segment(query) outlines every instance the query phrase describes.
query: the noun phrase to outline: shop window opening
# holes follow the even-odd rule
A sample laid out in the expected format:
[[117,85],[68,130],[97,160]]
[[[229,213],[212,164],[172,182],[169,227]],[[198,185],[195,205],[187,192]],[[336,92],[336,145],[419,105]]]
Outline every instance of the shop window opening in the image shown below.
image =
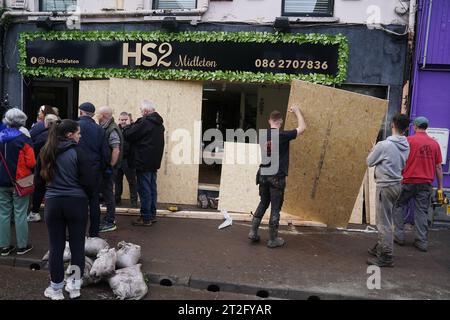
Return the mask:
[[[219,130],[224,141],[218,141],[215,148],[207,148],[209,144],[217,141],[202,141],[202,148],[201,153],[203,157],[199,169],[199,189],[213,194],[208,196],[218,196],[220,185],[222,166],[221,161],[224,155],[224,142],[257,143],[259,141],[250,141],[249,137],[244,137],[242,141],[238,140],[236,136],[227,137],[227,129],[242,129],[244,132],[250,129],[258,130],[268,128],[267,120],[270,113],[274,110],[285,111],[287,105],[289,93],[289,86],[272,86],[256,84],[243,84],[207,82],[203,85],[202,112],[202,137],[208,129],[214,129]],[[216,159],[213,164],[209,164],[205,163],[208,158]]]

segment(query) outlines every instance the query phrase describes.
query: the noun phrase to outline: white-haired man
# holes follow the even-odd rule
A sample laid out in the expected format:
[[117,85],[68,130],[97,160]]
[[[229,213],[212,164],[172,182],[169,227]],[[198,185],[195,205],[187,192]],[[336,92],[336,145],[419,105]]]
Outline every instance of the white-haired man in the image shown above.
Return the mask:
[[126,141],[130,143],[129,166],[136,169],[138,189],[138,193],[141,201],[140,218],[136,221],[132,225],[143,226],[149,226],[156,221],[157,185],[156,186],[157,171],[160,167],[164,148],[164,132],[165,130],[162,117],[156,112],[155,108],[151,102],[144,100],[141,105],[140,109],[142,116],[133,124],[124,128],[123,134]]

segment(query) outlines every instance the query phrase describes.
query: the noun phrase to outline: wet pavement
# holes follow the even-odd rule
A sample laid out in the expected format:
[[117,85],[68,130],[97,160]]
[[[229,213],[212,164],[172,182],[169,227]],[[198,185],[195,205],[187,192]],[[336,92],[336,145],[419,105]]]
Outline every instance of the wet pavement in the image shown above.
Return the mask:
[[[450,230],[431,230],[429,250],[426,254],[412,247],[413,232],[407,233],[407,246],[395,248],[395,268],[381,268],[381,289],[368,289],[367,283],[369,276],[366,261],[368,257],[367,251],[376,241],[376,234],[307,227],[281,227],[281,235],[287,242],[283,248],[270,249],[265,246],[268,235],[267,225],[263,225],[260,233],[262,242],[253,245],[247,238],[250,223],[234,221],[232,226],[219,230],[220,220],[183,219],[177,218],[159,218],[157,223],[149,227],[131,227],[132,216],[117,216],[118,230],[102,234],[112,247],[123,240],[142,246],[142,269],[149,280],[149,294],[145,299],[256,299],[260,297],[279,299],[450,299],[450,253],[448,249],[450,238]],[[30,224],[30,240],[35,249],[26,255],[0,258],[0,299],[43,299],[42,293],[49,281],[48,272],[41,260],[48,248],[47,232],[44,222]],[[83,290],[83,299],[113,299],[113,295],[107,284],[100,284]],[[30,280],[26,290],[20,290],[24,278]],[[30,267],[37,269],[42,267],[42,271],[31,271]],[[168,288],[160,283],[173,285]],[[218,291],[212,293],[206,289]]]

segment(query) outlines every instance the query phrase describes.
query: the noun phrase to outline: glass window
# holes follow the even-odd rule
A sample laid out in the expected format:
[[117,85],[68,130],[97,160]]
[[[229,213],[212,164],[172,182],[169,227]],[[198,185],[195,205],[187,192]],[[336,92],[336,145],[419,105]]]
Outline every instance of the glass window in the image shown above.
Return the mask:
[[326,17],[329,16],[333,16],[333,12],[334,0],[283,0],[283,15],[290,16],[322,16]]
[[40,11],[74,11],[77,4],[77,0],[40,0]]
[[154,9],[196,9],[197,5],[196,0],[155,0],[154,3]]

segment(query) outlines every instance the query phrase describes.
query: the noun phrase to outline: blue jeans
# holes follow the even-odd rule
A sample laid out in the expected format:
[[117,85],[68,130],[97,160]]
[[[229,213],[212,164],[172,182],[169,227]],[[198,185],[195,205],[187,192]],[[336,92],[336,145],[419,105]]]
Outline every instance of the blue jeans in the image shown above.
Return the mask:
[[156,185],[157,176],[156,172],[137,172],[137,176],[138,192],[141,202],[141,206],[140,213],[143,219],[147,221],[154,219],[156,216],[157,190],[157,183]]

